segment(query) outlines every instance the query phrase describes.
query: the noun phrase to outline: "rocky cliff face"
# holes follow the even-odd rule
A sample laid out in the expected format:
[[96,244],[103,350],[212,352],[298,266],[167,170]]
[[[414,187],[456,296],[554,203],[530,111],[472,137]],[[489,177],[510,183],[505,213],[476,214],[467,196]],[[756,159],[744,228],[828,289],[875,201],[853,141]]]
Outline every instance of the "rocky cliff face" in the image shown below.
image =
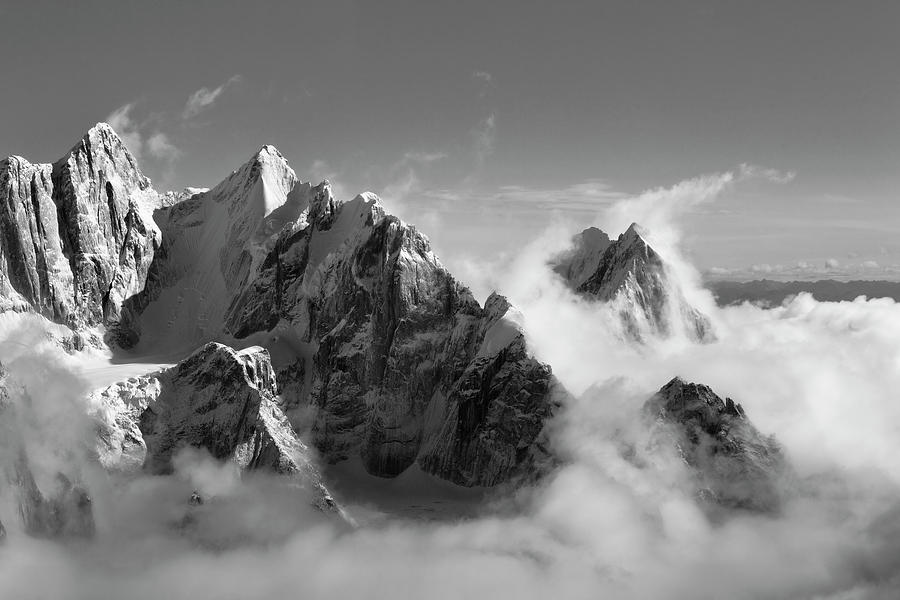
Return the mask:
[[148,270],[160,243],[160,234],[150,214],[158,199],[149,182],[140,171],[133,157],[112,129],[103,122],[91,129],[73,149],[56,163],[34,165],[17,156],[0,161],[0,289],[3,300],[1,310],[33,310],[52,320],[77,328],[104,324],[114,331],[121,322],[130,320],[131,315],[123,311],[124,301],[144,289]]
[[115,384],[94,394],[93,403],[100,433],[98,451],[101,462],[107,469],[126,470],[141,468],[151,473],[171,472],[173,455],[185,446],[207,449],[214,458],[233,461],[243,470],[263,470],[293,476],[313,493],[316,505],[330,509],[334,504],[312,459],[311,452],[298,438],[277,403],[277,384],[268,353],[261,347],[252,347],[238,352],[221,344],[209,343],[173,367],[154,374]]
[[299,189],[307,207],[293,226],[283,229],[247,288],[235,297],[228,310],[226,325],[237,337],[278,327],[279,335],[293,339],[300,350],[293,370],[304,374],[291,404],[305,414],[313,411],[312,435],[319,449],[332,461],[359,457],[370,474],[394,477],[416,462],[426,471],[464,485],[493,485],[512,477],[534,444],[544,419],[550,414],[551,370],[528,356],[521,333],[506,317],[510,306],[500,297],[490,298],[488,312],[443,268],[418,230],[385,213],[377,197],[369,194],[338,204],[327,184]]
[[748,419],[742,407],[729,398],[724,400],[715,394],[708,386],[685,382],[679,378],[674,378],[646,403],[644,410],[654,420],[657,434],[675,445],[683,460],[695,470],[700,498],[724,507],[764,512],[776,511],[782,502],[789,469],[783,451],[773,437],[762,435]]
[[574,238],[572,248],[554,259],[552,267],[578,293],[610,304],[620,314],[626,333],[633,338],[642,339],[649,335],[669,336],[678,331],[683,331],[688,337],[699,340],[709,339],[712,335],[709,319],[688,303],[676,281],[668,274],[664,259],[643,239],[638,224],[633,224],[613,243],[597,228],[589,228]]

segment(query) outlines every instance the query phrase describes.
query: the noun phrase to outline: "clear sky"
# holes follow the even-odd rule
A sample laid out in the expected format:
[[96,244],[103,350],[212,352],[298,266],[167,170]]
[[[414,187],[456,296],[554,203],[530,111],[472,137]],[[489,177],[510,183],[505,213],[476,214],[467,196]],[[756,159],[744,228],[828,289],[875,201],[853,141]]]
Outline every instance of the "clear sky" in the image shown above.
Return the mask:
[[829,269],[892,277],[900,256],[900,1],[784,1],[400,2],[90,2],[2,1],[0,7],[2,70],[0,155],[20,154],[34,161],[54,161],[98,120],[112,120],[158,189],[214,185],[266,142],[278,146],[302,179],[332,178],[346,196],[372,189],[432,238],[443,258],[512,253],[553,218],[589,226],[609,201],[705,174],[739,172],[741,163],[777,170],[777,177],[747,177],[684,216],[688,248],[701,268],[776,270],[807,262],[811,270]]

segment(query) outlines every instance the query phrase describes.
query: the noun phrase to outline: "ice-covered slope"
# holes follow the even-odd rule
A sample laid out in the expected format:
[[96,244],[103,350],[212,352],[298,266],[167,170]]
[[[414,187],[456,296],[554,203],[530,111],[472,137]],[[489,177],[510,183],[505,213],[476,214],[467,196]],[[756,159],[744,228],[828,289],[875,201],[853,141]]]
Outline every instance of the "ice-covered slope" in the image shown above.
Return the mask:
[[626,334],[638,339],[657,335],[666,337],[676,333],[683,333],[693,339],[704,340],[712,336],[709,319],[688,303],[678,281],[672,276],[663,259],[644,239],[637,224],[632,224],[616,241],[610,242],[608,237],[596,228],[591,228],[574,237],[572,248],[558,256],[552,262],[553,269],[578,293],[610,304],[620,314]]
[[160,234],[150,214],[158,199],[148,180],[140,171],[133,157],[117,135],[107,124],[101,123],[90,129],[74,148],[54,164],[32,164],[18,156],[0,160],[0,310],[32,310],[76,330],[96,325],[107,325],[116,339],[119,324],[130,322],[130,313],[124,305],[126,300],[144,289],[148,271],[160,242]]

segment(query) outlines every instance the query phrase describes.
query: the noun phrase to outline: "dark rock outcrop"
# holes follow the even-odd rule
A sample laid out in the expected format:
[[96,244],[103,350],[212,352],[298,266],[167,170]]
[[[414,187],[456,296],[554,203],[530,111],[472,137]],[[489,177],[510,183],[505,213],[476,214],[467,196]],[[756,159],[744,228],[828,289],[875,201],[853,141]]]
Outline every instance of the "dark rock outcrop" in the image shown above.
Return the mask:
[[748,419],[742,407],[729,398],[724,400],[715,394],[708,386],[685,382],[677,377],[661,388],[644,406],[645,413],[655,420],[656,432],[674,443],[684,461],[696,471],[699,495],[703,498],[724,507],[764,512],[777,511],[783,501],[785,487],[789,474],[789,466],[781,447],[773,437],[762,435]]

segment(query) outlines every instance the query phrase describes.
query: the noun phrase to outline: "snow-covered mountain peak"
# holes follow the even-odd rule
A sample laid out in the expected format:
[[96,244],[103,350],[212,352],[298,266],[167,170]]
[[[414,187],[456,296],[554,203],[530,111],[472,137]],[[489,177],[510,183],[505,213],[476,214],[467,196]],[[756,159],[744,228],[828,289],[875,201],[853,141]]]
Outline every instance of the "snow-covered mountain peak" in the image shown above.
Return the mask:
[[33,165],[24,157],[17,155],[11,155],[0,160],[0,168],[5,169],[13,169],[18,170],[24,167],[24,169]]
[[[261,207],[266,215],[282,204],[286,196],[299,180],[293,170],[279,151],[272,146],[263,147],[223,181],[213,188],[210,193],[218,197],[219,202],[229,199],[229,211],[237,210],[237,203],[245,204],[249,201],[263,201]],[[264,189],[260,190],[262,194],[249,194],[250,189],[260,184]]]
[[629,243],[633,243],[639,241],[647,244],[643,238],[645,231],[640,225],[635,222],[634,221],[618,239]]
[[117,137],[119,136],[115,131],[113,127],[106,122],[99,122],[87,131],[88,135],[92,132],[103,132],[107,134],[111,134]]
[[264,144],[255,155],[259,160],[265,160],[268,158],[283,160],[285,160],[283,156],[278,149],[274,146],[270,144]]
[[151,182],[141,171],[134,156],[122,139],[108,123],[100,122],[88,130],[79,142],[72,147],[69,152],[54,164],[55,173],[67,165],[71,167],[75,162],[84,161],[91,172],[96,173],[103,169],[103,165],[112,163],[114,170],[125,179],[133,180],[142,191],[150,188]]

